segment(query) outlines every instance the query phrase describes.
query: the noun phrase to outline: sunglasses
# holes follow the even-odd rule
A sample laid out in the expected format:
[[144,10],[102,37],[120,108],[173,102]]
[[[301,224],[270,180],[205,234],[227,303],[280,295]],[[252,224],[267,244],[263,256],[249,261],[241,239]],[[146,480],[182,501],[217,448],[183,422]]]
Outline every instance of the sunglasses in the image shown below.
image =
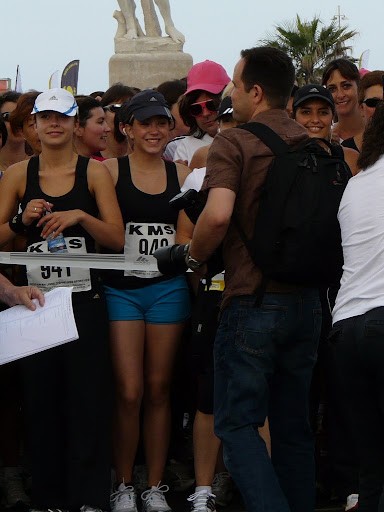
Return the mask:
[[113,113],[115,113],[121,108],[121,104],[112,104],[110,105],[104,106],[103,109]]
[[211,113],[216,113],[218,107],[214,100],[210,99],[211,100],[208,100],[191,104],[189,109],[190,113],[193,117],[199,117],[203,115],[204,109],[205,108]]
[[0,114],[0,118],[4,121],[8,121],[9,119],[9,115],[10,117],[11,112],[4,112]]
[[383,100],[380,99],[378,98],[367,98],[361,103],[365,103],[367,107],[374,108],[376,108],[379,102]]

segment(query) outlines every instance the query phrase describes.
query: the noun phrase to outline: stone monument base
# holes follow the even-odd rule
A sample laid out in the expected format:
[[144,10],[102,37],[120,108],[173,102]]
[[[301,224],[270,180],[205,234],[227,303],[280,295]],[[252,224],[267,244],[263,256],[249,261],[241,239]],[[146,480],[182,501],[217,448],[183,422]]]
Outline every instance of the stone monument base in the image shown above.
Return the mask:
[[193,64],[193,60],[191,55],[181,52],[182,44],[173,42],[169,37],[163,37],[155,38],[143,37],[137,39],[129,40],[122,38],[115,38],[115,46],[116,54],[112,56],[109,62],[109,77],[110,85],[117,82],[121,82],[125,85],[142,89],[154,87],[167,80],[178,79],[185,77]]

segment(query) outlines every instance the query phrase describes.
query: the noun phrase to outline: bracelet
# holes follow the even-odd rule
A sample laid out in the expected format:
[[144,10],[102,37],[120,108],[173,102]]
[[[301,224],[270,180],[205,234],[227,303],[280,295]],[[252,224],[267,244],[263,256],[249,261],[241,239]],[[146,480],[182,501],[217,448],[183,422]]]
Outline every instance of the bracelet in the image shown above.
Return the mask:
[[9,222],[9,226],[12,231],[17,234],[24,233],[26,230],[26,226],[23,224],[22,219],[22,213],[19,213],[13,217]]

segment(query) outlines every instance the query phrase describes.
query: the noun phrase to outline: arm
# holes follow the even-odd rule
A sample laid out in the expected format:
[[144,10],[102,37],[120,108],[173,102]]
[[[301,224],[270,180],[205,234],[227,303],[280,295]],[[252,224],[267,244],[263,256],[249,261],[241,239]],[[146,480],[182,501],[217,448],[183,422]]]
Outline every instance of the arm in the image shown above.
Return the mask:
[[206,146],[204,146],[198,149],[197,149],[192,158],[189,166],[191,170],[195,169],[196,168],[201,168],[206,166],[208,152],[210,147],[210,145]]
[[112,159],[105,160],[103,163],[107,168],[112,178],[112,179],[114,186],[116,186],[118,179],[119,172],[118,169],[118,163],[117,158],[110,158]]
[[208,199],[205,207],[197,222],[191,243],[190,253],[191,257],[199,261],[203,262],[207,261],[212,254],[224,239],[232,216],[236,195],[232,190],[225,188],[211,188],[208,195]]
[[79,209],[74,210],[53,212],[49,217],[48,222],[45,218],[41,218],[37,225],[42,227],[42,237],[45,238],[54,230],[58,234],[68,227],[78,223],[84,227],[96,242],[104,246],[117,251],[121,249],[124,245],[124,228],[115,190],[113,184],[112,179],[107,169],[102,163],[90,159],[88,167],[88,183],[90,192],[94,195],[99,211],[99,219]]
[[24,192],[26,184],[26,166],[25,162],[20,162],[20,163],[10,166],[0,181],[0,247],[2,247],[15,238],[16,233],[10,229],[8,222],[17,212],[18,205]]
[[25,305],[29,309],[33,311],[36,309],[36,305],[32,301],[32,299],[38,299],[40,306],[44,306],[44,295],[39,288],[32,286],[23,286],[19,287],[15,286],[7,279],[0,273],[0,301],[6,303],[7,305],[12,306],[19,304]]
[[93,237],[97,242],[113,250],[120,250],[124,247],[125,237],[125,232],[120,208],[117,200],[115,188],[112,180],[108,171],[103,164],[96,162],[90,162],[91,164],[89,171],[89,183],[90,191],[94,193],[99,211],[100,220],[90,216],[81,224]]
[[203,183],[202,190],[208,190],[208,196],[205,208],[199,218],[193,234],[190,251],[190,256],[198,261],[203,262],[207,261],[212,254],[224,239],[230,222],[233,211],[241,174],[242,164],[242,156],[240,147],[233,141],[233,135],[237,135],[237,129],[229,129],[222,133],[217,135],[212,143],[208,154],[206,175]]
[[179,183],[180,187],[182,187],[186,178],[191,171],[190,168],[185,165],[181,163],[178,163],[174,162],[176,163],[178,178]]
[[176,235],[175,239],[175,243],[180,244],[185,244],[190,243],[193,233],[195,227],[186,214],[184,210],[181,210],[178,217]]

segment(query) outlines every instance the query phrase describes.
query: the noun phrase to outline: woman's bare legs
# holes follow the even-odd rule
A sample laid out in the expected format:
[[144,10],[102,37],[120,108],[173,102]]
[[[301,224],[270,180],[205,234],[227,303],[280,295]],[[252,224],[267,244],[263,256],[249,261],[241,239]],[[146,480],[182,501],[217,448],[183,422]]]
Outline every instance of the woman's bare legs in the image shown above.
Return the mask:
[[140,434],[140,410],[143,393],[143,377],[145,334],[145,321],[138,320],[136,321],[115,321],[110,323],[111,345],[112,358],[114,370],[116,391],[114,442],[114,456],[117,480],[118,483],[125,482],[129,484],[132,480],[132,471]]
[[215,471],[216,463],[221,442],[215,435],[213,426],[214,418],[213,414],[205,414],[197,410],[196,413],[193,428],[194,458],[194,466],[195,470],[196,486],[211,486]]
[[146,329],[145,356],[144,385],[144,441],[148,471],[148,486],[155,486],[162,480],[168,449],[170,433],[170,386],[174,361],[184,324],[171,324],[167,325],[147,324]]

